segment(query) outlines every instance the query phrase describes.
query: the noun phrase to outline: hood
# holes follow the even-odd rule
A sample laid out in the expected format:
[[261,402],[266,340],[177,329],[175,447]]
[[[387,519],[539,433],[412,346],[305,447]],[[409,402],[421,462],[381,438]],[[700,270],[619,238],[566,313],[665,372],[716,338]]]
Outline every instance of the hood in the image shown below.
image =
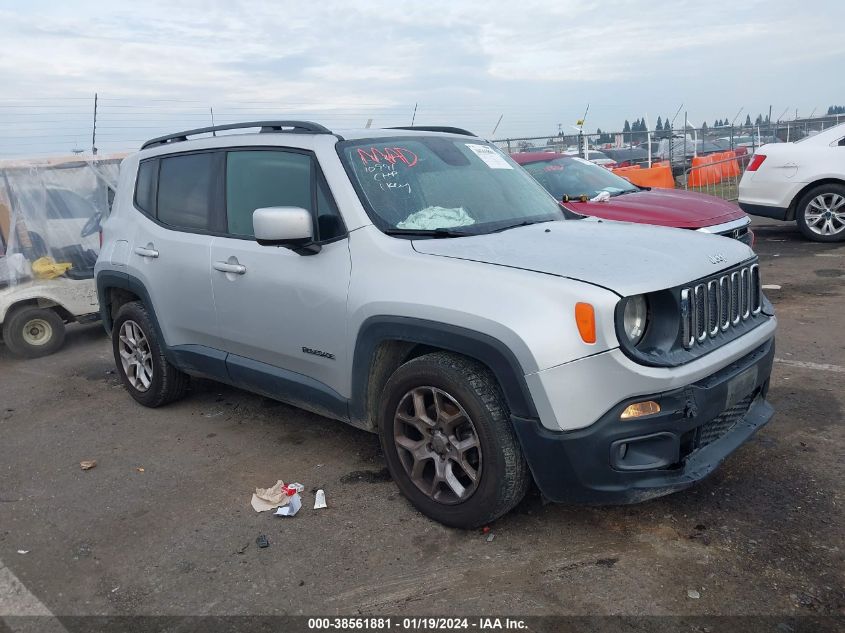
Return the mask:
[[635,224],[585,219],[547,222],[485,235],[456,238],[413,240],[413,247],[419,253],[500,265],[564,277],[597,285],[612,290],[623,297],[677,286],[716,273],[753,257],[753,251],[739,241],[705,233]]
[[741,218],[745,215],[736,204],[708,195],[681,190],[655,189],[616,196],[605,202],[570,202],[565,205],[575,213],[613,220],[694,229],[721,224]]

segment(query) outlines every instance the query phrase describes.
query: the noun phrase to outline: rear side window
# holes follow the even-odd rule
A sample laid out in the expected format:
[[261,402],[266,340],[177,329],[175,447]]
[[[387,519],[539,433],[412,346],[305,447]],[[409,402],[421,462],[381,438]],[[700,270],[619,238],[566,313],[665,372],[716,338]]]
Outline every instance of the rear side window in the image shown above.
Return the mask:
[[154,160],[149,160],[140,163],[136,182],[135,199],[135,206],[148,215],[154,215],[155,185],[156,168],[158,163]]
[[207,230],[211,229],[212,213],[213,172],[214,160],[212,152],[162,158],[160,162],[157,202],[157,217],[160,222],[178,228]]

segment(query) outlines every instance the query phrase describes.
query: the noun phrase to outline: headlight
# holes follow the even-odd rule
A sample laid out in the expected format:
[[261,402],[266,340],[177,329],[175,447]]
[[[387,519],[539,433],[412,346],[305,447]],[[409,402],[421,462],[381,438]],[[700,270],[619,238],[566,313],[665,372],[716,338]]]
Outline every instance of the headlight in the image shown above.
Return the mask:
[[646,300],[642,295],[627,298],[624,308],[623,315],[623,329],[631,344],[635,346],[639,343],[643,336],[647,326],[648,308]]

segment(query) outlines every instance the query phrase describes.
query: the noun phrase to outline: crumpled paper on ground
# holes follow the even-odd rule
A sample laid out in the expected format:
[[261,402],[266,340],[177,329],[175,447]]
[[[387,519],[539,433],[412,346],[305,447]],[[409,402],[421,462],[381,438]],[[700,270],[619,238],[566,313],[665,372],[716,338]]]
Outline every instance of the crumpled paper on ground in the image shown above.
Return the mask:
[[286,495],[283,489],[285,484],[282,480],[278,480],[274,485],[266,489],[256,488],[251,500],[251,505],[256,512],[262,512],[276,509],[280,506],[287,505],[291,498]]
[[447,208],[436,206],[431,206],[411,214],[407,218],[396,225],[399,229],[413,229],[432,230],[440,228],[450,228],[475,224],[475,220],[461,207],[457,208]]

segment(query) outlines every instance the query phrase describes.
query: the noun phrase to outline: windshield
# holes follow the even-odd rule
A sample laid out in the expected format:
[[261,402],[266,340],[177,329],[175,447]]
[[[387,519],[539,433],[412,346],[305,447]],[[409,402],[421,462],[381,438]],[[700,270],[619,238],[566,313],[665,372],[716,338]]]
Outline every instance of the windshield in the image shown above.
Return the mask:
[[449,137],[387,137],[340,143],[338,147],[341,158],[374,224],[386,232],[453,230],[449,233],[478,234],[529,223],[564,219],[564,213],[558,204],[511,159],[492,146],[478,139],[457,139]]
[[845,123],[842,123],[816,133],[812,133],[802,138],[795,141],[795,143],[801,143],[814,138],[814,143],[825,144],[832,143],[841,139],[845,133]]
[[576,199],[582,196],[594,197],[603,191],[613,194],[618,194],[638,191],[637,187],[621,177],[602,167],[576,157],[563,157],[552,160],[532,163],[524,165],[525,169],[545,188],[557,199],[569,198]]

